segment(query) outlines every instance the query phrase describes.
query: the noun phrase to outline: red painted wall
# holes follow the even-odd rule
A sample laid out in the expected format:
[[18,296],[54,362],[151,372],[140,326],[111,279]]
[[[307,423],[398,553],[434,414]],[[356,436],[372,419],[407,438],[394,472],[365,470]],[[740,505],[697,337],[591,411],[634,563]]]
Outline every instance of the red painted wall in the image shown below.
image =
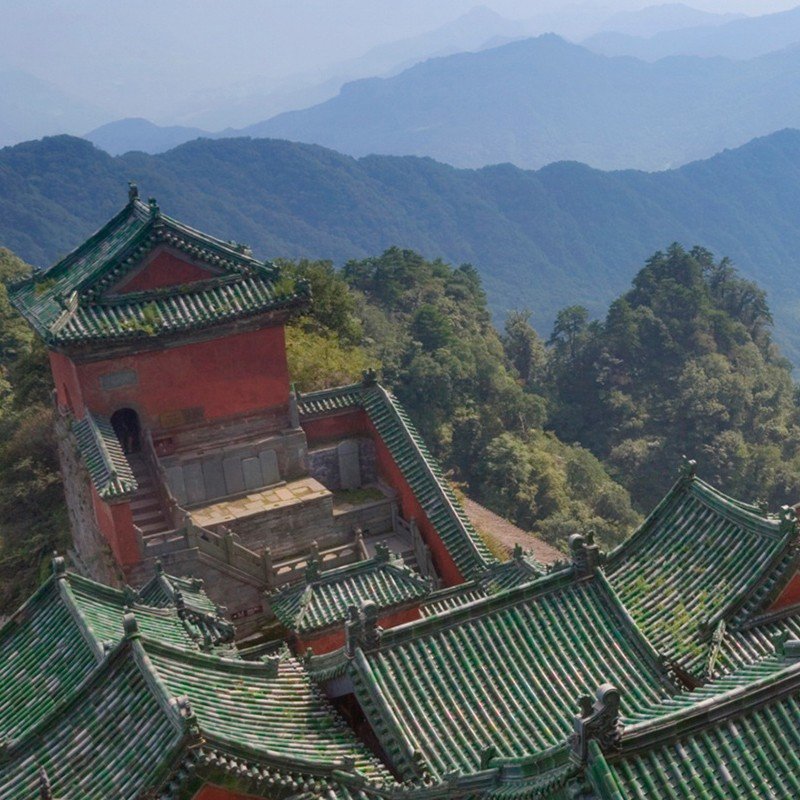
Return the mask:
[[257,800],[256,796],[240,794],[224,788],[206,784],[194,796],[194,800]]
[[[140,353],[111,360],[75,364],[68,358],[57,353],[51,354],[51,364],[60,404],[65,405],[67,387],[74,403],[80,403],[93,412],[108,416],[119,408],[130,407],[137,411],[144,427],[158,429],[162,427],[162,414],[171,417],[184,410],[201,408],[203,420],[213,420],[288,405],[289,381],[283,325],[255,331],[236,334],[213,340]],[[128,370],[136,374],[136,383],[106,390],[101,383],[101,376]],[[83,417],[83,408],[74,408],[77,418]]]
[[108,542],[117,561],[120,565],[125,566],[136,564],[141,560],[142,556],[140,551],[138,537],[135,532],[130,502],[124,502],[111,505],[105,502],[97,493],[92,484],[92,499],[96,519],[101,532]]
[[[345,642],[344,621],[339,629],[318,635],[310,635],[306,637],[296,637],[295,642],[295,652],[298,657],[304,655],[307,648],[311,648],[314,654],[318,655],[334,651],[342,647]],[[395,627],[422,618],[418,605],[404,609],[379,617],[378,624],[385,629]]]
[[49,351],[49,359],[57,395],[57,401],[60,408],[68,408],[78,419],[82,419],[84,414],[84,404],[81,386],[78,378],[76,366],[68,357],[60,353]]
[[215,277],[215,274],[171,253],[163,250],[157,253],[145,266],[128,279],[119,284],[113,291],[120,294],[138,291],[154,289],[169,286],[186,284]]
[[796,574],[790,580],[777,598],[768,610],[773,611],[777,610],[800,603],[800,574]]
[[397,491],[402,516],[406,519],[415,519],[423,539],[430,549],[437,570],[446,586],[451,586],[463,583],[464,579],[448,552],[392,457],[390,452],[363,410],[325,417],[302,423],[310,447],[325,442],[365,433],[371,437],[375,443],[379,475],[384,481]]

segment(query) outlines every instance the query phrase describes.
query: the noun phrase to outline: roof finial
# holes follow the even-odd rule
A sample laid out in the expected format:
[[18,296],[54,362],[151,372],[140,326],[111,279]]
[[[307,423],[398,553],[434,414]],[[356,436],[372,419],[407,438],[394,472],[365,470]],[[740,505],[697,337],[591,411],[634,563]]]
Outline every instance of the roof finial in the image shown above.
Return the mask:
[[52,568],[53,573],[57,579],[62,579],[66,577],[66,563],[64,557],[58,555],[57,551],[53,551]]
[[377,373],[375,369],[370,367],[361,374],[363,375],[362,384],[365,387],[369,387],[374,386],[378,383],[377,377]]
[[588,696],[579,697],[580,712],[573,720],[574,732],[572,738],[572,760],[584,765],[587,761],[590,740],[595,739],[602,752],[606,753],[618,749],[622,734],[622,724],[620,720],[620,694],[618,689],[609,683],[604,683],[597,690],[594,704]]
[[147,199],[151,218],[152,217],[158,217],[160,214],[160,210],[157,202],[155,197],[151,197]]
[[130,608],[126,606],[124,610],[123,621],[123,629],[126,640],[127,639],[139,638],[140,634],[138,624],[135,615]]
[[133,181],[128,181],[128,193],[129,203],[133,203],[139,197],[139,193],[137,184]]
[[682,455],[681,459],[680,476],[686,481],[690,481],[694,479],[696,475],[696,461],[693,459],[689,459],[686,455]]
[[44,766],[40,765],[38,774],[39,782],[39,792],[40,800],[53,800],[52,790],[48,775]]
[[592,574],[603,558],[599,548],[594,541],[594,532],[590,530],[584,535],[577,533],[570,535],[568,543],[574,571],[580,577],[585,577]]
[[798,520],[797,513],[793,507],[785,505],[780,508],[780,531],[782,535],[787,536],[794,534],[797,530],[798,526]]

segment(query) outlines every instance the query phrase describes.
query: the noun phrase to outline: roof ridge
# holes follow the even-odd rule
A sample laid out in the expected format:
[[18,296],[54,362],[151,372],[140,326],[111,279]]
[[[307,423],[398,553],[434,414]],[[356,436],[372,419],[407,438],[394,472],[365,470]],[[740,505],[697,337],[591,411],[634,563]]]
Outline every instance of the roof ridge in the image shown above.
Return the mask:
[[605,599],[613,613],[626,625],[631,635],[632,642],[644,659],[650,662],[662,676],[664,684],[677,693],[677,687],[669,677],[669,673],[664,662],[664,656],[659,653],[638,625],[633,617],[606,576],[601,567],[595,571],[595,579],[602,588]]
[[562,570],[538,577],[531,581],[505,589],[493,594],[473,600],[463,605],[445,610],[383,631],[378,650],[383,650],[389,647],[402,644],[408,640],[418,638],[429,631],[434,632],[448,628],[462,621],[471,620],[504,608],[554,592],[566,587],[584,582],[590,582],[595,576],[576,577],[571,566]]
[[57,591],[62,602],[66,607],[83,637],[94,653],[96,659],[99,663],[105,658],[106,650],[104,643],[99,640],[82,611],[72,591],[66,571],[56,572],[57,565],[54,558],[54,578],[57,585]]
[[[482,553],[475,539],[482,541],[472,526],[464,509],[459,514],[457,498],[452,497],[431,464],[432,457],[419,434],[415,436],[410,427],[410,422],[404,418],[405,410],[401,414],[398,408],[398,403],[392,394],[381,384],[377,383],[365,391],[365,396],[378,395],[388,407],[400,425],[405,436],[419,457],[425,471],[432,482],[448,514],[462,533],[473,558],[476,559],[479,567],[485,569],[498,562],[486,549],[486,555]],[[451,553],[451,558],[456,562],[456,555]],[[465,574],[465,579],[471,575]]]
[[658,734],[663,731],[671,738],[676,734],[676,723],[683,721],[694,724],[681,729],[680,736],[689,735],[709,723],[709,709],[713,708],[713,722],[717,723],[745,714],[786,696],[800,689],[800,662],[789,663],[785,668],[767,674],[749,683],[734,686],[718,695],[713,694],[697,702],[649,719],[626,725],[622,741],[622,752],[651,746],[659,741]]

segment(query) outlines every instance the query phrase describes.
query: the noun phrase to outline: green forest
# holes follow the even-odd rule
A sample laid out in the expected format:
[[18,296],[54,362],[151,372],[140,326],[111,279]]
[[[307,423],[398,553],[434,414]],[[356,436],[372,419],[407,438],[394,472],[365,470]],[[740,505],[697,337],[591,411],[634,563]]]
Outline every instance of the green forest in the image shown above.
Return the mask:
[[[765,503],[771,510],[800,498],[800,408],[789,365],[772,340],[772,318],[763,289],[740,276],[730,261],[699,247],[687,251],[674,244],[648,258],[628,290],[612,303],[604,319],[593,320],[582,305],[562,308],[547,339],[536,333],[527,310],[510,312],[501,332],[493,326],[479,274],[473,267],[428,260],[412,251],[392,247],[379,256],[349,261],[339,270],[329,261],[280,261],[283,270],[310,283],[314,300],[308,310],[293,320],[287,331],[290,370],[300,392],[358,380],[366,367],[378,366],[383,380],[404,404],[455,484],[485,505],[561,548],[572,532],[593,530],[602,546],[610,547],[629,534],[673,482],[682,454],[697,458],[699,475],[741,499]],[[68,546],[68,532],[51,429],[50,380],[43,349],[8,303],[5,285],[29,269],[7,250],[1,250],[0,269],[0,610],[14,608],[39,579],[40,565],[53,549]]]

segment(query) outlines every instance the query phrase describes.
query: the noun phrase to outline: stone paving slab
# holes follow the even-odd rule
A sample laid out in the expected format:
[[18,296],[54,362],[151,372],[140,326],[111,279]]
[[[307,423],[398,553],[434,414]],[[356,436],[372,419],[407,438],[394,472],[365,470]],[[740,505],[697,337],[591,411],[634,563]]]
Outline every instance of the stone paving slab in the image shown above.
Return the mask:
[[331,494],[322,484],[309,476],[277,486],[271,487],[229,500],[220,501],[191,511],[192,520],[201,527],[211,527],[269,511],[322,498]]

